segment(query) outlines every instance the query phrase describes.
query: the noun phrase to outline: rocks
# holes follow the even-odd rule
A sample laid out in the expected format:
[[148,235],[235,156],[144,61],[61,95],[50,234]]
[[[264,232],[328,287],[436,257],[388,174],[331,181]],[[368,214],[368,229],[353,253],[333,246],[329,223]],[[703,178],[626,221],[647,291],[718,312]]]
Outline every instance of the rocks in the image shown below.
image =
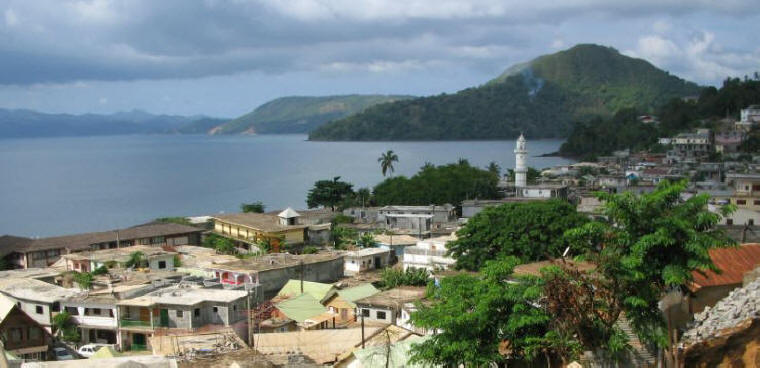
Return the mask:
[[681,347],[692,345],[700,342],[706,339],[718,336],[722,331],[733,328],[745,321],[760,317],[760,303],[756,303],[760,298],[760,278],[742,287],[733,291],[725,298],[721,300],[712,308],[707,308],[702,312],[694,315],[694,321],[690,327],[683,335],[681,341]]

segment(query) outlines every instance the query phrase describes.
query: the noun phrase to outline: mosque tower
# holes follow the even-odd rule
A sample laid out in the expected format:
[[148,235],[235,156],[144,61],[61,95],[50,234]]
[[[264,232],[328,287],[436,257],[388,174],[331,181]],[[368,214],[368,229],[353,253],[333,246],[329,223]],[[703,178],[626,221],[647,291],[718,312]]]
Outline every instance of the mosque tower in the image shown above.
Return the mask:
[[526,141],[523,135],[521,134],[516,143],[516,147],[514,151],[515,155],[515,188],[522,188],[526,186],[526,176],[527,170],[525,162],[525,158],[527,154],[527,151],[525,147]]

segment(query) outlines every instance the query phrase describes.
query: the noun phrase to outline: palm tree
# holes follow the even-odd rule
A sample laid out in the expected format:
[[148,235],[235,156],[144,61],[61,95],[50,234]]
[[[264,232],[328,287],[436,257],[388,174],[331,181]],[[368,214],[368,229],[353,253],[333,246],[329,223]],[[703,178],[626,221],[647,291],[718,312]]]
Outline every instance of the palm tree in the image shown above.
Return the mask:
[[378,158],[378,162],[380,162],[382,173],[385,177],[389,169],[392,174],[394,171],[393,162],[398,162],[398,156],[391,150],[389,150],[385,153],[381,154],[380,158]]

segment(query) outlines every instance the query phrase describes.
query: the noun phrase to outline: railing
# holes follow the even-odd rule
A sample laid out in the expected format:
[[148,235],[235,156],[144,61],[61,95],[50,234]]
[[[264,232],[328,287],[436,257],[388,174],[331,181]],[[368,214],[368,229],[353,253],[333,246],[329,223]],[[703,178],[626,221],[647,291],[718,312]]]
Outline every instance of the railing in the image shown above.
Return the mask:
[[132,320],[122,319],[119,324],[123,327],[142,327],[151,328],[151,322],[149,321],[137,320]]

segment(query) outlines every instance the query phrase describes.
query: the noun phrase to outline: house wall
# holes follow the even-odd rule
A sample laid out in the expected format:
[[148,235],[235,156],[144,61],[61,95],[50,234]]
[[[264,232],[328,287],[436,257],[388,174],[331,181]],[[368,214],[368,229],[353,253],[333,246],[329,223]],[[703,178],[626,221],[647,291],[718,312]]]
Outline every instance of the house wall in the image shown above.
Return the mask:
[[52,341],[51,337],[45,328],[31,321],[28,315],[15,307],[6,317],[0,325],[0,333],[3,337],[4,348],[9,351],[13,352],[15,350],[49,345]]
[[[149,268],[152,270],[162,270],[173,271],[175,267],[174,266],[174,256],[175,255],[171,254],[164,255],[154,256],[149,260]],[[160,268],[158,264],[162,261],[166,262],[165,268]]]
[[[396,316],[392,309],[383,307],[371,306],[358,304],[358,319],[364,318],[365,322],[368,321],[383,322],[381,323],[395,324],[396,320]],[[378,316],[378,312],[385,313],[385,318],[381,318]],[[369,316],[365,315],[365,311],[369,311]]]
[[[16,305],[20,307],[20,309],[36,322],[43,326],[49,331],[51,323],[51,305],[46,303],[17,299],[10,296],[7,296],[16,302]],[[40,310],[37,308],[40,307]],[[41,313],[37,312],[41,311]]]
[[692,314],[702,312],[706,306],[712,307],[720,300],[728,296],[731,291],[742,286],[740,282],[736,284],[707,287],[703,287],[691,296],[689,298],[689,312]]
[[[260,302],[274,297],[281,288],[286,284],[288,280],[300,278],[300,265],[293,265],[293,266],[261,271],[258,272],[258,279],[261,286],[258,291],[256,297]],[[342,256],[335,259],[308,264],[304,264],[304,280],[309,281],[327,283],[334,282],[343,277],[344,269],[344,260]]]

